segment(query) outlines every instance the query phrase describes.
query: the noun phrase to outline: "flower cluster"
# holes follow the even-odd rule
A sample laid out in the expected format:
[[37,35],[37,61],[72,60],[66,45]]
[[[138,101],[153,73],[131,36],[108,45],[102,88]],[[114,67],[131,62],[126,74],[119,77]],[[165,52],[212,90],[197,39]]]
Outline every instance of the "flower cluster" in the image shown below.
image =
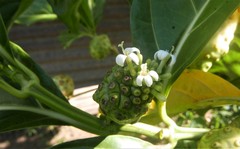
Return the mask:
[[[118,45],[122,48],[123,54],[118,54],[116,58],[116,64],[122,67],[123,67],[126,65],[128,65],[129,69],[132,70],[133,70],[131,63],[134,62],[136,66],[137,65],[140,65],[141,70],[138,72],[138,76],[136,78],[136,83],[138,86],[142,86],[143,83],[150,88],[153,83],[153,81],[158,81],[159,77],[157,72],[154,70],[148,70],[147,65],[147,63],[142,64],[142,56],[139,49],[135,47],[127,48],[124,49],[122,44]],[[170,58],[169,66],[171,66],[175,63],[176,59],[174,55],[169,53],[169,52],[162,50],[158,50],[154,55],[154,59],[156,60],[160,60],[162,64],[160,64],[158,69],[161,69],[159,72],[160,73],[161,73],[162,67],[167,63]]]
[[113,121],[120,124],[133,123],[139,120],[139,118],[147,112],[149,103],[154,99],[161,100],[166,100],[161,96],[162,92],[163,84],[162,80],[167,79],[171,74],[164,73],[163,69],[169,66],[172,66],[175,62],[175,57],[170,53],[166,51],[162,50],[157,51],[154,55],[154,60],[147,59],[143,64],[143,57],[139,49],[135,47],[124,48],[123,43],[118,46],[122,48],[122,54],[118,54],[116,58],[116,65],[112,69],[104,78],[103,82],[99,86],[96,92],[94,93],[93,98],[99,105],[100,110],[106,119]]
[[149,71],[147,68],[147,63],[143,64],[142,63],[142,56],[139,49],[135,47],[127,48],[124,49],[122,44],[120,44],[121,49],[122,47],[123,54],[121,54],[117,55],[116,59],[116,63],[123,68],[126,63],[131,71],[132,70],[135,69],[130,67],[132,66],[131,64],[133,61],[136,65],[140,65],[141,70],[138,72],[138,76],[136,78],[136,83],[138,86],[142,86],[143,83],[147,85],[149,88],[153,83],[153,81],[158,81],[159,76],[158,75],[156,71],[152,70]]

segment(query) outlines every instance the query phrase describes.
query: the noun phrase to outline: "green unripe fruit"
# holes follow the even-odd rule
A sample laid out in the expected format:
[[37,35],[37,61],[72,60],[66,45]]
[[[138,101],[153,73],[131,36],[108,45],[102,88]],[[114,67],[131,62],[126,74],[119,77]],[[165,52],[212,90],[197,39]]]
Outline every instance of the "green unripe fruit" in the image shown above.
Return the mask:
[[198,148],[201,149],[209,148],[210,149],[239,149],[240,147],[240,129],[235,127],[228,126],[220,129],[214,129],[205,134],[201,139],[198,144]]
[[132,103],[137,105],[141,104],[141,99],[139,97],[135,97],[132,99]]
[[131,92],[130,91],[129,87],[123,84],[120,84],[120,87],[121,93],[127,96],[130,95]]
[[73,94],[74,89],[75,85],[74,87],[74,82],[72,78],[68,75],[64,74],[60,74],[53,77],[54,84],[55,83],[58,87],[64,96],[69,99]]
[[141,90],[134,87],[131,87],[132,94],[135,96],[140,96],[141,94]]
[[132,77],[129,75],[125,75],[122,80],[122,84],[123,83],[127,85],[131,85],[132,83]]
[[113,48],[109,39],[107,35],[97,35],[99,36],[94,36],[92,40],[90,42],[90,54],[93,58],[98,59],[102,59],[108,56]]
[[148,94],[151,92],[150,88],[143,88],[143,93]]
[[149,95],[147,94],[145,94],[141,96],[142,101],[147,101],[149,99]]
[[113,121],[119,124],[124,124],[137,122],[148,110],[148,104],[152,99],[151,91],[152,89],[142,85],[142,87],[134,85],[134,77],[130,75],[129,71],[124,70],[124,67],[114,66],[111,72],[110,70],[104,78],[103,81],[99,86],[96,92],[94,93],[93,98],[99,105],[100,110],[106,119]]

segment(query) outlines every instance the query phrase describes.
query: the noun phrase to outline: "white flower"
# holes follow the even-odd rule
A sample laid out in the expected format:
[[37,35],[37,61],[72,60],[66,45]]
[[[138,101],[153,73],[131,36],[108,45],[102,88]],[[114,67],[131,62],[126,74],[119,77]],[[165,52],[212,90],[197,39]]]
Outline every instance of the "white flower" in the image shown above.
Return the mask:
[[139,74],[136,79],[136,83],[138,86],[142,86],[143,81],[149,88],[153,83],[153,79],[155,81],[157,81],[159,77],[157,73],[154,71],[153,70],[149,71],[147,68],[147,64],[146,63],[141,65],[141,70]]
[[137,54],[141,53],[140,52],[140,50],[134,47],[130,47],[132,48],[125,48],[125,50],[123,50],[123,54],[119,54],[116,58],[116,62],[118,65],[123,67],[124,65],[125,60],[128,58],[130,58],[135,64],[139,65],[139,58]]
[[163,60],[165,59],[170,55],[169,59],[171,56],[171,62],[170,60],[169,66],[172,66],[176,61],[176,57],[172,54],[169,53],[169,52],[162,50],[158,50],[154,55],[154,59]]
[[154,59],[162,60],[166,58],[169,54],[167,51],[162,50],[158,50],[154,55]]

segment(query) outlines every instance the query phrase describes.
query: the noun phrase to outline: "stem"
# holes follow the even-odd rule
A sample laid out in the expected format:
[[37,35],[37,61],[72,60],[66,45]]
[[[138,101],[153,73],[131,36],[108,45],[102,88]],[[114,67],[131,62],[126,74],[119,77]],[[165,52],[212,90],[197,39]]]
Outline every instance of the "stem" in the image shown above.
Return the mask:
[[131,59],[128,57],[126,59],[127,66],[130,72],[131,76],[134,76],[132,77],[136,76],[136,72],[133,66]]
[[174,128],[175,132],[174,139],[180,140],[183,139],[189,139],[198,138],[200,137],[209,131],[209,129],[203,128],[192,128],[180,127],[178,126]]
[[50,107],[57,112],[58,112],[75,120],[79,122],[79,125],[73,124],[74,126],[86,131],[96,134],[101,135],[105,135],[113,133],[113,131],[107,128],[105,128],[102,121],[96,117],[91,115],[91,114],[85,112],[72,106],[68,103],[64,101],[60,98],[51,93],[40,85],[35,83],[30,87],[25,90],[28,90],[28,94],[31,95],[36,98],[42,103]]
[[7,51],[4,49],[5,48],[0,45],[0,54],[2,58],[7,60],[11,65],[15,66],[15,62],[13,58],[13,57],[10,56],[8,52],[7,54]]
[[160,74],[162,73],[163,68],[171,57],[170,53],[169,55],[168,55],[163,59],[161,61],[157,69],[157,73]]
[[0,88],[1,88],[6,91],[10,93],[16,97],[22,99],[26,98],[28,95],[25,93],[19,90],[18,90],[11,86],[7,83],[1,78],[0,81]]
[[166,98],[163,94],[159,93],[156,89],[152,89],[154,90],[151,90],[151,94],[159,101],[163,102],[167,99]]
[[166,108],[166,101],[161,101],[157,100],[157,104],[159,113],[159,115],[161,119],[166,125],[170,127],[171,125],[171,127],[175,127],[177,126],[175,122],[167,115]]
[[123,126],[120,128],[120,132],[127,132],[127,133],[131,132],[136,134],[140,134],[153,138],[159,139],[159,133],[161,130],[161,128],[146,124],[142,123],[136,123],[134,124],[127,124]]
[[[209,131],[209,129],[201,128],[191,128],[181,127],[177,126],[175,122],[167,115],[166,110],[166,102],[164,102],[157,100],[157,105],[159,109],[159,115],[163,122],[168,126],[170,130],[169,130],[171,134],[169,135],[168,133],[165,137],[163,133],[163,136],[161,137],[165,138],[169,138],[170,140],[174,140],[176,141],[182,139],[187,139],[191,138],[191,139],[195,138],[200,137],[204,134]],[[172,132],[171,130],[172,128]]]
[[35,73],[34,73],[30,70],[23,64],[19,61],[20,60],[15,59],[15,64],[16,64],[18,68],[16,69],[22,70],[25,74],[27,76],[31,79],[29,80],[33,80],[31,81],[34,82],[38,84],[39,84],[40,80],[39,82],[39,79]]

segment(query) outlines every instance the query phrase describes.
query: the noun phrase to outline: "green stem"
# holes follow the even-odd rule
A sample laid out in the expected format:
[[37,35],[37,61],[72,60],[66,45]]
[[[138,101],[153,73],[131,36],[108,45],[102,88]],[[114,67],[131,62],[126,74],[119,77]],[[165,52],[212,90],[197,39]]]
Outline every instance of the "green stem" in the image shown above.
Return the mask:
[[201,136],[207,132],[209,131],[209,129],[201,128],[189,128],[176,126],[178,125],[167,115],[166,108],[166,102],[157,101],[158,111],[159,111],[159,115],[161,119],[169,128],[170,134],[168,132],[166,136],[163,135],[162,138],[169,138],[170,140],[174,140],[176,141],[182,139],[187,139],[192,138],[190,139],[196,138]]
[[136,76],[136,72],[133,66],[131,59],[128,57],[126,59],[127,66],[129,70],[132,77]]
[[209,129],[203,128],[192,128],[180,127],[178,126],[174,128],[175,132],[174,139],[180,140],[183,139],[189,139],[198,138],[200,137],[209,131]]
[[11,65],[15,66],[15,62],[12,55],[11,57],[8,52],[4,49],[5,48],[0,45],[0,54],[2,58],[7,60]]
[[0,81],[0,88],[1,88],[6,91],[10,93],[16,97],[22,99],[26,98],[28,95],[25,93],[19,90],[18,90],[11,86],[7,83],[1,78]]
[[159,113],[159,115],[161,119],[167,126],[171,127],[175,127],[177,126],[175,122],[167,115],[166,108],[166,101],[161,101],[157,100],[157,104]]
[[162,60],[161,61],[157,69],[157,73],[160,74],[161,74],[164,67],[168,61],[171,57],[170,53],[169,55],[168,55]]
[[26,77],[27,75],[33,83],[34,82],[38,84],[40,83],[38,82],[40,82],[38,77],[36,77],[38,76],[34,74],[36,73],[34,73],[30,70],[23,64],[18,60],[17,59],[13,59],[15,60],[15,64],[17,65],[17,69],[18,69],[24,72]]
[[123,126],[120,128],[120,132],[125,132],[130,133],[131,131],[131,133],[144,135],[148,137],[155,138],[155,139],[159,139],[159,133],[161,130],[161,128],[146,124],[142,123],[136,123],[134,124],[127,124]]
[[74,120],[78,121],[80,125],[76,126],[74,123],[73,125],[83,130],[96,134],[101,135],[105,135],[114,133],[113,131],[108,129],[109,128],[105,128],[101,120],[96,117],[91,115],[91,114],[85,112],[72,106],[71,105],[60,98],[51,93],[40,85],[38,84],[33,84],[32,86],[27,89],[29,95],[31,95],[36,98],[42,103],[50,107],[57,112],[58,112],[73,119]]

